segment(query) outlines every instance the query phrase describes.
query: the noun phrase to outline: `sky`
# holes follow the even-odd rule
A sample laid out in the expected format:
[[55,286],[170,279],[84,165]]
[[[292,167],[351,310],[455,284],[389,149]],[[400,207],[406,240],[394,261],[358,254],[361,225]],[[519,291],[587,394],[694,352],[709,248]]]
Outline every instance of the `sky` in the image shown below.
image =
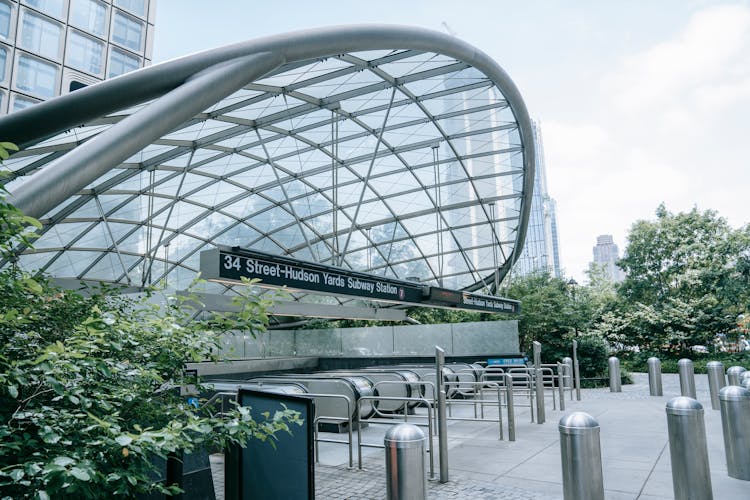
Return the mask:
[[154,63],[234,42],[306,28],[353,23],[381,23],[411,25],[446,32],[445,22],[452,33],[492,56],[517,84],[532,118],[541,124],[549,192],[556,201],[563,273],[583,283],[597,235],[612,234],[622,256],[632,224],[638,219],[653,219],[660,202],[673,212],[714,209],[736,228],[747,224],[750,184],[750,140],[748,136],[750,113],[750,1],[660,0],[579,0],[473,1],[411,0],[367,2],[354,0],[277,1],[222,0],[157,0]]

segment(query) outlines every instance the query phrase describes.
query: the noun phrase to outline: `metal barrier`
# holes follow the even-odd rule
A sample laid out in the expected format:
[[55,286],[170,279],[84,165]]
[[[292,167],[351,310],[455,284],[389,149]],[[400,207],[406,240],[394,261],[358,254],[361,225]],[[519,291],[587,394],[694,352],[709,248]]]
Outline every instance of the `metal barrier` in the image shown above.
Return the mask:
[[384,437],[386,472],[386,499],[391,500],[426,500],[426,483],[424,475],[424,448],[425,436],[419,428],[411,424],[399,424],[390,429]]
[[612,356],[608,360],[609,376],[609,380],[610,392],[622,392],[621,383],[621,378],[620,363],[617,357]]
[[683,358],[678,361],[678,368],[681,393],[682,396],[689,397],[696,400],[696,393],[693,362],[689,359]]
[[564,500],[604,500],[604,495],[600,440],[600,428],[598,422],[591,416],[583,412],[574,412],[561,418],[558,425],[560,440]]
[[[428,412],[427,423],[428,427],[429,461],[430,479],[435,479],[433,453],[434,448],[432,436],[433,436],[432,424],[433,418],[432,413],[433,409],[429,401],[424,398],[400,398],[390,397],[368,396],[363,396],[357,400],[356,406],[359,412],[359,407],[362,401],[391,400],[398,400],[406,402],[413,401],[424,403]],[[361,425],[357,427],[358,448],[358,468],[362,470],[362,447],[384,448],[383,444],[370,444],[362,442]],[[361,420],[366,422],[366,419]]]
[[723,435],[728,474],[731,477],[742,480],[750,481],[750,391],[742,387],[731,385],[721,389],[719,394]]
[[652,396],[663,396],[661,362],[657,357],[650,357],[647,362],[648,366],[648,374],[650,394]]
[[706,365],[711,404],[713,410],[720,410],[719,395],[719,391],[726,385],[725,380],[724,368],[722,363],[718,361],[709,361]]
[[673,484],[675,500],[686,500],[693,499],[712,500],[713,498],[709,466],[703,407],[699,402],[692,398],[682,396],[671,399],[666,405],[667,421]]
[[[448,415],[446,419],[460,421],[477,421],[498,422],[499,426],[499,439],[503,440],[502,415],[502,407],[500,385],[496,383],[490,383],[491,387],[483,387],[489,383],[485,382],[474,382],[473,384],[477,389],[480,394],[487,389],[494,388],[497,397],[497,401],[490,402],[484,399],[481,395],[479,400],[475,397],[471,400],[447,400]],[[457,417],[453,416],[451,410],[453,405],[474,405],[474,418]],[[484,418],[484,404],[490,404],[494,405],[496,402],[498,409],[498,420]],[[477,415],[477,402],[480,403],[482,416],[480,419]],[[468,384],[466,381],[462,384]]]

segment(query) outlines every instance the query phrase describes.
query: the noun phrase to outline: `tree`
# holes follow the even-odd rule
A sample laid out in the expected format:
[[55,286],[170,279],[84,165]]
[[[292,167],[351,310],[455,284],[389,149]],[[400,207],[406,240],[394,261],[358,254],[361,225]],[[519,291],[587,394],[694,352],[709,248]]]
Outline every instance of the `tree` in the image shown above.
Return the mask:
[[597,329],[611,340],[656,350],[665,347],[679,351],[686,351],[690,345],[701,344],[710,345],[714,334],[731,330],[738,315],[748,308],[750,284],[750,231],[748,227],[734,231],[716,212],[710,210],[702,212],[695,208],[688,212],[673,214],[662,204],[657,208],[655,221],[640,220],[632,225],[625,254],[619,264],[626,274],[626,278],[618,289],[619,302],[616,308],[604,315]]
[[[130,497],[147,492],[176,493],[176,487],[154,482],[155,458],[178,452],[191,452],[201,448],[221,449],[231,443],[243,445],[250,438],[265,440],[299,422],[297,413],[280,411],[263,422],[253,421],[247,408],[237,407],[224,414],[212,414],[211,408],[197,407],[180,394],[180,386],[190,384],[201,389],[200,380],[185,373],[185,362],[215,359],[220,332],[216,328],[262,330],[268,303],[249,292],[238,302],[242,311],[235,316],[219,316],[206,321],[195,320],[190,305],[194,297],[166,297],[159,302],[154,294],[137,301],[94,293],[89,297],[56,288],[43,276],[32,276],[11,266],[0,271],[0,497],[5,498],[99,498],[111,495]],[[16,208],[0,199],[0,251],[9,259],[16,244],[32,242],[27,228],[40,227],[38,222],[21,214]],[[0,143],[0,154],[7,149],[7,144]]]

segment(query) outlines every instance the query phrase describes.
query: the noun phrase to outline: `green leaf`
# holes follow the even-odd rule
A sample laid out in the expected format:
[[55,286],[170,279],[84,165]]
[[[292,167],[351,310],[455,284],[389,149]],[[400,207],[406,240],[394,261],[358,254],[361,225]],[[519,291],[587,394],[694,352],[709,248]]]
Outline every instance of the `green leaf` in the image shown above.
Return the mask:
[[11,142],[0,142],[0,147],[4,148],[5,149],[15,151],[19,151],[19,147],[15,144]]
[[20,480],[24,477],[25,473],[22,469],[14,469],[10,471],[9,475],[14,482],[18,482]]
[[15,385],[11,385],[9,386],[8,387],[8,392],[10,396],[14,399],[16,399],[18,396],[18,389]]
[[129,436],[125,435],[121,435],[114,439],[119,445],[124,447],[129,445],[134,440]]
[[75,467],[71,468],[70,473],[72,475],[76,478],[82,481],[88,481],[92,480],[88,472],[78,467]]
[[57,456],[53,461],[54,464],[62,467],[66,467],[75,463],[75,462],[76,461],[69,457],[65,456]]
[[50,500],[50,498],[46,491],[42,490],[40,490],[36,492],[36,499],[39,500]]

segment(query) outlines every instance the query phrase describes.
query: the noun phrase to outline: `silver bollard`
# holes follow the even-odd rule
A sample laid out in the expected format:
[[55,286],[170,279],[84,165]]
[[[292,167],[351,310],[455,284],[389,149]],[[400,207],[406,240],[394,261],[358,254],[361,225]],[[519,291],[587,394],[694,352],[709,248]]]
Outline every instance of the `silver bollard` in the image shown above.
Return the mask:
[[741,383],[737,384],[741,386],[746,386],[747,381],[750,380],[750,371],[746,371],[739,374],[739,382]]
[[740,380],[739,378],[742,373],[746,371],[744,367],[740,366],[731,366],[727,371],[727,381],[728,379],[727,385],[736,385],[736,386],[740,385]]
[[608,360],[609,376],[609,380],[610,392],[622,392],[621,385],[621,380],[620,363],[617,357],[612,356]]
[[508,431],[509,441],[515,441],[515,418],[514,407],[513,384],[513,380],[512,375],[506,373],[504,377],[506,392],[507,415],[508,425]]
[[709,361],[706,365],[709,388],[712,410],[720,410],[719,397],[719,392],[726,384],[725,382],[724,367],[722,363],[718,361]]
[[655,357],[650,357],[647,362],[648,366],[648,372],[650,395],[653,396],[663,396],[662,380],[661,363],[659,359]]
[[682,396],[688,397],[696,399],[696,394],[693,362],[689,359],[683,359],[685,358],[679,360],[678,365],[679,378],[681,391]]
[[420,428],[412,424],[405,423],[393,426],[385,435],[384,440],[386,460],[386,482],[387,500],[397,500],[426,499],[425,452],[425,443],[426,437]]
[[740,385],[742,387],[750,390],[750,377],[746,377],[741,380]]
[[722,426],[728,474],[732,478],[750,481],[750,390],[736,386],[726,386],[720,390],[719,395],[721,410]]
[[604,492],[600,440],[600,428],[598,422],[589,414],[582,412],[573,412],[562,417],[559,422],[560,446],[561,451],[564,500],[604,500]]
[[703,407],[698,401],[692,398],[682,396],[671,399],[666,406],[667,422],[669,441],[673,484],[675,500],[689,500],[696,499],[709,500],[713,499],[706,438]]

